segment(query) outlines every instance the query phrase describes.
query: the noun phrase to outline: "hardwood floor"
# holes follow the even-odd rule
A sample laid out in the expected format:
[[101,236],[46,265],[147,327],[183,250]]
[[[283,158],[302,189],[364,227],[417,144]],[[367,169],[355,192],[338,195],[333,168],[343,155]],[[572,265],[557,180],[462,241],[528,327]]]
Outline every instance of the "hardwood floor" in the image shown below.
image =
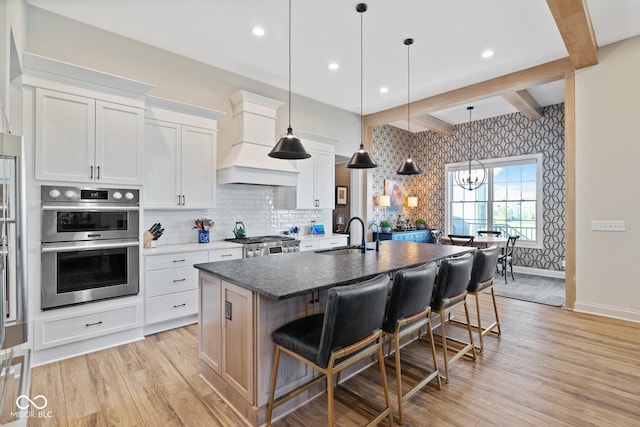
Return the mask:
[[[590,425],[623,426],[640,425],[640,324],[580,314],[554,307],[497,297],[504,336],[499,340],[489,336],[485,337],[485,350],[475,363],[461,359],[450,366],[451,381],[440,391],[428,385],[405,404],[405,425],[412,426],[477,426],[514,425],[585,426]],[[31,395],[41,394],[47,397],[52,418],[30,420],[30,426],[242,426],[242,420],[198,377],[197,324],[149,336],[142,341],[39,367],[33,369]],[[326,397],[323,395],[273,424],[277,426],[326,426]],[[379,398],[378,376],[373,368],[348,381],[351,386]],[[336,418],[339,425],[362,425],[366,420],[350,406],[336,401]],[[402,353],[413,359],[430,350],[419,343],[410,343]],[[389,385],[395,407],[395,383],[393,371],[388,370]],[[489,314],[489,295],[482,295],[483,313]],[[451,326],[446,330],[463,333],[462,329]],[[442,353],[440,349],[438,362],[442,368]]]

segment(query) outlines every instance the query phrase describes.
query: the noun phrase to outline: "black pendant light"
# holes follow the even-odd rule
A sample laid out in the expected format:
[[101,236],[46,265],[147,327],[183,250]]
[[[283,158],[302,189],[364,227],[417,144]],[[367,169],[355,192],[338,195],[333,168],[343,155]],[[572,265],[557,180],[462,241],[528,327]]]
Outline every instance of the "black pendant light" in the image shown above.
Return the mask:
[[347,168],[358,169],[374,168],[378,166],[369,153],[364,149],[363,140],[363,129],[364,125],[363,114],[363,36],[363,14],[367,9],[367,5],[364,3],[360,3],[356,5],[356,11],[361,15],[360,52],[360,77],[361,89],[360,94],[361,130],[361,143],[358,151],[354,153],[347,165]]
[[[408,88],[407,93],[407,127],[411,140],[412,136],[410,129],[410,60],[410,56],[409,52],[410,48],[414,41],[411,37],[404,40],[404,43],[407,47],[407,84]],[[410,152],[408,157],[398,169],[396,173],[399,175],[418,175],[424,173],[412,159]]]
[[291,125],[291,41],[291,0],[289,0],[289,32],[288,36],[289,40],[289,124],[286,135],[282,136],[267,156],[274,158],[292,160],[305,159],[312,156],[306,152],[300,140],[293,132]]

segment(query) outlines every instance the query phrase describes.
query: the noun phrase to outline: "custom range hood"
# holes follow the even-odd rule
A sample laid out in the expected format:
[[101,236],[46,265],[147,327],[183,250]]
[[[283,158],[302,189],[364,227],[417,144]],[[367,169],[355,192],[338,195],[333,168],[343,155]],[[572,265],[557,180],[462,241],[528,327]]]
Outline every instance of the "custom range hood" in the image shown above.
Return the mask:
[[234,136],[232,144],[227,153],[222,155],[222,160],[218,166],[217,175],[219,184],[251,184],[281,186],[297,186],[298,180],[298,172],[296,168],[290,161],[272,158],[268,156],[276,141],[276,111],[283,103],[265,97],[241,90],[237,92],[230,97],[233,107]]

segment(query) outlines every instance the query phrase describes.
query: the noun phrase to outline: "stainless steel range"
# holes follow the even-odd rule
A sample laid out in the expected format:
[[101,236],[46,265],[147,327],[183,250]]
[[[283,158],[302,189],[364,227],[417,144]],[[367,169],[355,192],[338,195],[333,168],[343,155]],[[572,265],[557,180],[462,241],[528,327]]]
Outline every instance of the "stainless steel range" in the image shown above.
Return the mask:
[[300,241],[291,237],[274,235],[270,235],[268,236],[263,236],[239,238],[224,239],[227,241],[244,244],[243,257],[245,258],[299,252],[300,248]]

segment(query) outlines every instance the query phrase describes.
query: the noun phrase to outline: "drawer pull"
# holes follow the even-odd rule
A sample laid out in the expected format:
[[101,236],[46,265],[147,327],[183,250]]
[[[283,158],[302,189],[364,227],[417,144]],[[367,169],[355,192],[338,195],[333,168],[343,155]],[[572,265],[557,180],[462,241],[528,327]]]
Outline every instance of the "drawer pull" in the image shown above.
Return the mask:
[[222,254],[221,257],[230,257],[234,254]]
[[232,303],[228,301],[225,301],[225,318],[229,320],[232,320]]
[[184,304],[174,305],[173,304],[173,308],[177,308],[181,307],[186,306],[186,303],[182,303]]
[[179,260],[174,260],[172,261],[173,263],[184,262],[187,260],[185,259],[181,259]]
[[330,245],[336,245],[339,243],[337,242],[331,242]]
[[102,321],[97,321],[99,322],[89,323],[85,324],[85,328],[86,327],[96,326],[99,325],[103,323]]
[[186,278],[181,278],[183,279],[179,279],[173,280],[173,283],[182,282],[186,281]]

